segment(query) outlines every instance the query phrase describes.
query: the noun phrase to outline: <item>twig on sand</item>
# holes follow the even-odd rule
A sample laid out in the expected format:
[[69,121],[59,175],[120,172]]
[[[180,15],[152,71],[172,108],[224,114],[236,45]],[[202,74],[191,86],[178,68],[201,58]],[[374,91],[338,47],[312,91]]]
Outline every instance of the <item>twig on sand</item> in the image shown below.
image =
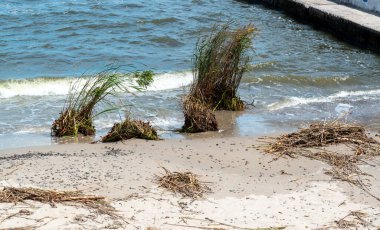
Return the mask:
[[[173,224],[168,224],[167,222],[167,225],[182,227],[193,228],[203,229],[216,230],[226,230],[228,229],[218,227],[214,227],[200,226],[191,225]],[[284,227],[277,227],[271,228],[273,227],[265,228],[244,228],[236,226],[229,225],[225,225],[234,229],[249,230],[281,230],[286,228]],[[221,223],[220,225],[222,225]]]
[[[365,227],[370,225],[371,224],[367,221],[363,219],[363,218],[367,216],[367,214],[360,211],[351,211],[351,212],[342,218],[337,221],[335,221],[336,226],[339,228],[356,228],[360,226]],[[350,217],[353,217],[353,220],[348,220],[346,219]]]
[[[272,227],[260,228],[256,228],[242,227],[217,221],[210,218],[206,217],[203,219],[188,217],[185,219],[200,221],[207,221],[209,225],[211,224],[216,225],[223,226],[235,229],[246,230],[281,230],[287,228],[285,227]],[[172,224],[166,224],[170,225],[186,227],[190,227],[202,229],[225,230],[224,229],[224,228],[208,226],[198,226],[188,225],[186,222],[186,225]]]
[[9,228],[1,228],[0,230],[33,230],[37,228],[36,226],[26,226],[24,227]]

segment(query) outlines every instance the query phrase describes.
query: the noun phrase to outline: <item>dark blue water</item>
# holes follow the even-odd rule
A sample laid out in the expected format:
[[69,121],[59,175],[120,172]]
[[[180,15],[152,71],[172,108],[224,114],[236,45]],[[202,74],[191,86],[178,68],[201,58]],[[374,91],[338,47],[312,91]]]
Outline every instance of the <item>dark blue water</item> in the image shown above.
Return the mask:
[[[240,90],[241,97],[247,101],[255,100],[256,107],[252,107],[242,114],[235,114],[235,129],[232,135],[249,135],[255,133],[275,131],[284,126],[297,124],[307,121],[338,116],[349,111],[351,119],[368,124],[379,130],[380,74],[380,56],[348,45],[325,33],[294,21],[280,12],[270,10],[259,5],[252,5],[237,1],[177,1],[81,0],[66,0],[24,1],[2,0],[0,4],[0,148],[45,144],[51,143],[49,128],[51,123],[60,111],[71,81],[84,73],[95,73],[105,69],[107,65],[121,66],[133,70],[151,69],[158,73],[154,85],[146,93],[137,95],[123,95],[124,99],[134,105],[131,109],[135,116],[152,121],[164,131],[180,127],[183,121],[180,109],[180,100],[187,90],[182,87],[191,81],[191,61],[195,44],[199,37],[208,33],[215,24],[233,22],[235,27],[251,23],[259,29],[254,39],[253,70],[244,77]],[[96,120],[100,133],[105,133],[115,120],[120,119],[120,114],[111,114]]]

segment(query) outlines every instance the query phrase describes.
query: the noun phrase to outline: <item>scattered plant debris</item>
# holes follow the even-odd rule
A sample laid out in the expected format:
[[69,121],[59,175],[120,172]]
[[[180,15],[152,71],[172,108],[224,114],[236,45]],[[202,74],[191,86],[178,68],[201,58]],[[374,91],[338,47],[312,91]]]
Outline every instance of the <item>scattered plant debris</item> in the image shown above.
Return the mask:
[[274,142],[270,144],[265,152],[283,155],[283,154],[291,156],[298,153],[300,149],[305,148],[325,147],[329,145],[342,143],[347,144],[353,144],[357,146],[358,155],[364,154],[372,155],[379,155],[380,153],[379,143],[372,138],[367,136],[365,129],[361,126],[354,124],[347,124],[336,120],[329,122],[312,123],[309,127],[301,129],[297,132],[281,136]]
[[86,195],[79,191],[60,191],[48,190],[33,188],[26,188],[4,187],[0,192],[0,203],[15,203],[22,202],[26,200],[31,200],[40,202],[44,203],[48,203],[54,207],[56,203],[69,203],[80,204],[97,211],[101,214],[105,214],[107,215],[114,216],[114,208],[105,201],[105,197],[92,195]]
[[156,180],[160,187],[167,189],[172,192],[181,194],[183,197],[187,197],[195,199],[198,198],[202,198],[205,193],[211,192],[211,190],[206,184],[206,182],[199,181],[198,176],[190,172],[172,172],[167,169],[163,167],[165,174],[161,176],[157,176]]
[[[358,165],[366,163],[366,160],[370,160],[375,156],[380,156],[380,143],[366,134],[366,130],[362,126],[354,124],[344,123],[338,120],[334,120],[329,122],[312,123],[309,127],[300,129],[299,131],[289,134],[283,135],[275,139],[265,146],[264,151],[268,153],[275,154],[279,156],[287,156],[294,157],[301,156],[322,161],[333,167],[325,173],[336,179],[348,182],[360,188],[371,196],[380,201],[380,198],[376,197],[369,191],[368,186],[363,183],[361,176],[368,175],[361,171]],[[344,144],[348,146],[353,150],[352,153],[341,153],[334,151],[329,151],[322,147],[327,147],[335,144]]]
[[369,222],[365,220],[365,217],[367,217],[367,214],[360,211],[351,211],[349,214],[337,221],[335,221],[336,227],[344,229],[353,228],[363,227],[367,227],[371,224]]

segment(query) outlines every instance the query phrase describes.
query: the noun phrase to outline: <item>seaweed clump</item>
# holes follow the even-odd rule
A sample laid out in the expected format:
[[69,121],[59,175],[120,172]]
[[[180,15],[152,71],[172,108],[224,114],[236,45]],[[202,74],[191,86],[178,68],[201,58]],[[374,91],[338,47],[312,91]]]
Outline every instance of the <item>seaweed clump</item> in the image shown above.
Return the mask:
[[157,132],[149,123],[150,122],[146,122],[139,120],[132,120],[128,118],[121,123],[115,123],[107,135],[103,136],[101,141],[104,142],[113,142],[130,139],[134,138],[150,140],[158,140],[159,138]]
[[215,27],[212,33],[208,36],[201,38],[196,45],[193,62],[193,72],[194,78],[189,93],[183,101],[183,111],[185,118],[185,123],[181,130],[184,132],[196,132],[213,131],[217,130],[217,123],[214,113],[215,110],[230,110],[235,111],[244,110],[244,102],[237,96],[237,91],[243,75],[248,69],[250,59],[249,50],[252,46],[252,38],[255,28],[250,24],[232,31],[229,24],[218,27]]
[[[143,87],[147,87],[153,80],[151,71],[135,72],[132,79],[131,75],[116,73],[112,73],[109,71],[105,71],[97,74],[95,76],[79,78],[71,87],[60,115],[53,123],[51,127],[51,135],[56,137],[84,135],[94,135],[96,130],[93,124],[93,118],[100,114],[108,112],[116,108],[104,110],[95,114],[94,113],[95,106],[100,103],[104,103],[113,106],[113,104],[109,99],[110,96],[116,96],[117,89],[129,92],[129,88],[133,88],[139,90]],[[135,81],[135,86],[132,82],[133,78]]]

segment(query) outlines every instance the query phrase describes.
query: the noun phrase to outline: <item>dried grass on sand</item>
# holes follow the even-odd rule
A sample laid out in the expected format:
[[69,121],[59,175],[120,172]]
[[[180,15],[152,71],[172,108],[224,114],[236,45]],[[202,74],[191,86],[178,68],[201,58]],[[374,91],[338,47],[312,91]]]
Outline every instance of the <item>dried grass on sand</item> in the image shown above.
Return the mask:
[[90,195],[86,195],[79,191],[58,191],[48,190],[33,188],[24,188],[4,187],[0,192],[0,203],[15,203],[22,202],[26,200],[31,200],[50,204],[54,207],[56,203],[63,203],[80,204],[86,207],[97,210],[101,214],[105,214],[113,216],[114,208],[105,202],[105,197],[99,196]]
[[[333,168],[326,170],[326,174],[330,175],[335,179],[345,181],[355,185],[362,189],[377,200],[380,200],[369,191],[368,186],[363,183],[360,176],[367,175],[359,169],[359,164],[365,163],[366,160],[370,160],[375,156],[380,156],[380,143],[366,134],[366,130],[360,125],[344,123],[338,120],[328,122],[312,123],[309,127],[301,129],[297,132],[281,136],[277,138],[272,142],[265,146],[265,152],[275,154],[279,156],[284,156],[286,155],[291,157],[302,156],[322,161],[327,163]],[[353,150],[351,153],[342,153],[333,151],[329,151],[320,147],[327,147],[336,144],[345,144]]]
[[265,152],[272,153],[290,155],[297,154],[299,150],[305,148],[324,147],[329,145],[342,143],[347,144],[352,144],[359,148],[358,150],[358,154],[368,154],[372,156],[380,154],[379,147],[379,143],[372,138],[367,136],[365,129],[361,126],[354,124],[347,124],[336,120],[331,122],[312,123],[309,127],[301,129],[297,132],[284,135],[276,139],[276,141],[270,144]]
[[160,187],[167,189],[172,192],[181,194],[182,196],[192,198],[194,199],[203,197],[204,194],[212,191],[206,184],[206,182],[201,182],[198,178],[198,176],[190,172],[172,172],[165,168],[162,168],[165,170],[165,174],[161,176],[157,176],[156,180]]

